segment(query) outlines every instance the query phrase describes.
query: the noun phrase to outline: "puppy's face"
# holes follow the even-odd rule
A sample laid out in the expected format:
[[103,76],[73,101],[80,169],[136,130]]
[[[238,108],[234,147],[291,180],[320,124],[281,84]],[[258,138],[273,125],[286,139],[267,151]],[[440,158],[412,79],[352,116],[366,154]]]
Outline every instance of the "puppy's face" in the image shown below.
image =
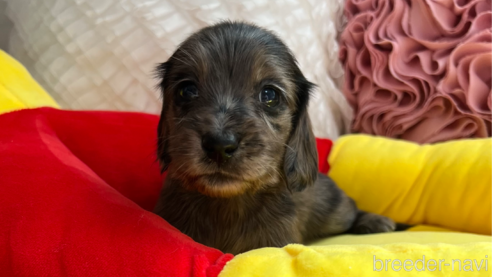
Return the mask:
[[311,84],[304,78],[289,50],[278,38],[266,30],[243,23],[223,23],[203,29],[186,40],[165,64],[160,65],[158,69],[164,101],[158,133],[158,156],[164,169],[169,166],[169,177],[177,179],[187,188],[213,197],[227,197],[271,186],[288,185],[293,189],[301,189],[313,183],[316,177],[317,159],[315,144],[306,110]]

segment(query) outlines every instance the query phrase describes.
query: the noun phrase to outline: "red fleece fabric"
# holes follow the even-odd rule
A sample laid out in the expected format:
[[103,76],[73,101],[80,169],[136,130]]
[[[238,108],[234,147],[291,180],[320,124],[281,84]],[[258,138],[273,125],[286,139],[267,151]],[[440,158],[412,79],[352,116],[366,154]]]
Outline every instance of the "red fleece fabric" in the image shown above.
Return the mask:
[[317,137],[316,141],[318,153],[319,167],[320,168],[318,168],[320,172],[326,174],[329,172],[330,166],[328,162],[328,157],[330,152],[333,145],[332,141],[328,139],[318,139]]
[[[164,175],[160,175],[155,153],[158,116],[126,112],[66,111],[46,108],[19,111],[0,115],[0,276],[202,276],[206,277],[217,276],[225,265],[233,256],[195,242],[162,219],[150,212],[157,200]],[[328,170],[327,157],[332,144],[330,140],[317,140],[320,151],[320,169]]]

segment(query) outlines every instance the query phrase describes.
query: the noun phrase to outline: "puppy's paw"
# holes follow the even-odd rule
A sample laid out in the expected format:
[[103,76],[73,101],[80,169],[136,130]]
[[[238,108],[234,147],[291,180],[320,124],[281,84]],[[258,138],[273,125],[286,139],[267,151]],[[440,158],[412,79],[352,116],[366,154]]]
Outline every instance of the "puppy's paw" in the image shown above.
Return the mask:
[[384,216],[372,213],[360,212],[358,217],[352,228],[352,233],[359,234],[368,234],[375,233],[390,232],[396,230],[396,225],[394,221]]

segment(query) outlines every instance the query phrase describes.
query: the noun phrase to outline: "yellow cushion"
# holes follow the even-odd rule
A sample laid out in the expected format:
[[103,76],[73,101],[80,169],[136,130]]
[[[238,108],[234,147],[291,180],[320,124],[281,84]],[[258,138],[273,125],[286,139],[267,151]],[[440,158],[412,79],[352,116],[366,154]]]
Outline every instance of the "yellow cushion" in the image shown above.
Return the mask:
[[[491,263],[492,251],[491,237],[468,234],[460,234],[464,236],[470,236],[469,240],[474,242],[463,244],[450,244],[444,243],[432,244],[399,243],[379,245],[362,244],[354,245],[304,246],[295,244],[289,245],[283,248],[264,248],[250,251],[235,257],[224,268],[218,277],[242,277],[265,276],[273,277],[278,276],[286,277],[303,276],[323,277],[330,276],[465,276],[490,276],[490,272],[488,267]],[[396,242],[402,239],[397,236],[412,232],[392,233]],[[370,235],[360,237],[380,236],[382,240],[390,234]],[[438,238],[439,234],[432,234],[430,240]],[[439,260],[442,260],[440,270],[438,266]],[[419,261],[424,259],[425,265],[422,272],[423,262]]]
[[460,231],[491,235],[491,227],[492,139],[472,139],[453,141],[431,145],[420,145],[413,143],[385,138],[362,135],[347,135],[336,141],[329,158],[331,168],[329,175],[347,194],[355,200],[360,209],[388,216],[398,222],[413,224],[424,224],[438,226]]
[[[237,256],[226,265],[219,277],[246,277],[267,276],[271,277],[280,276],[292,277],[309,276],[444,276],[470,276],[472,269],[474,276],[490,276],[490,272],[488,267],[491,263],[492,251],[492,236],[453,232],[441,228],[421,225],[412,228],[405,232],[399,232],[364,235],[342,235],[324,239],[315,242],[310,246],[292,244],[282,248],[264,248],[251,251]],[[423,262],[419,262],[425,257],[425,271],[421,271]],[[403,265],[408,258],[406,271]],[[442,259],[440,271],[438,265]],[[437,261],[435,265],[431,259]]]
[[58,108],[57,104],[31,76],[27,70],[19,63],[2,50],[0,50],[0,114],[3,113],[25,108],[32,108],[46,106]]
[[[490,276],[489,266],[492,255],[492,236],[452,232],[437,227],[427,226],[416,226],[408,231],[378,234],[362,235],[342,235],[320,240],[309,246],[294,244],[289,245],[283,248],[264,248],[251,251],[237,256],[225,266],[219,277],[246,277],[267,276],[271,277],[280,276],[292,277],[309,276],[443,276],[471,276],[469,270],[473,269],[473,276]],[[425,257],[425,271],[421,271],[423,257]],[[402,264],[408,259],[406,271]],[[438,266],[439,260],[442,260],[440,271]],[[386,260],[390,260],[385,269]],[[408,266],[411,260],[414,266]],[[434,264],[431,259],[436,261],[436,267]],[[400,260],[402,266],[398,266]]]

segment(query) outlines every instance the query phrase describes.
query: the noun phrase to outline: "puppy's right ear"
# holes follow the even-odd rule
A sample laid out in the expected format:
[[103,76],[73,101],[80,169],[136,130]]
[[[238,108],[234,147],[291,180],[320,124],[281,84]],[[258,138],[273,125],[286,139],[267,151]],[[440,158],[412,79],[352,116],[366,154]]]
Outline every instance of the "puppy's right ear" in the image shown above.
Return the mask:
[[171,162],[171,158],[168,152],[168,146],[169,130],[166,118],[167,111],[170,104],[168,100],[166,100],[165,88],[167,84],[166,79],[166,73],[168,73],[170,69],[170,64],[168,61],[157,66],[156,71],[157,78],[159,79],[159,84],[158,86],[161,92],[163,102],[162,109],[158,126],[157,133],[158,137],[157,142],[157,155],[161,169],[161,173],[165,171],[168,167],[170,162]]
[[314,184],[317,178],[318,166],[318,159],[315,136],[312,131],[309,117],[307,109],[310,93],[313,84],[306,80],[299,70],[298,76],[296,82],[297,110],[293,118],[293,129],[287,144],[284,160],[284,171],[286,175],[288,183],[288,187],[293,191],[301,191]]

